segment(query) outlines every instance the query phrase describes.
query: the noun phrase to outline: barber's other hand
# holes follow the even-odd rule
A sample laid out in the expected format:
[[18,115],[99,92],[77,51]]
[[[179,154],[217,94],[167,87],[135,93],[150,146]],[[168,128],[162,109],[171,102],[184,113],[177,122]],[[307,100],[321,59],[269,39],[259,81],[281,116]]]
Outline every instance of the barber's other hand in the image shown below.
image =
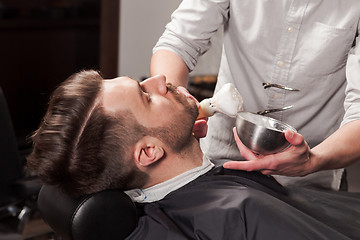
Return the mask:
[[291,145],[289,148],[282,152],[275,154],[265,155],[259,155],[255,154],[242,143],[237,134],[235,127],[233,130],[236,143],[242,155],[247,161],[233,161],[223,164],[224,168],[249,171],[260,171],[266,175],[302,176],[304,176],[315,171],[311,158],[311,151],[303,136],[295,132],[288,130],[285,133],[285,137]]
[[200,120],[196,120],[193,129],[193,133],[194,135],[197,139],[202,138],[206,136],[208,127],[207,123],[207,119],[198,119]]

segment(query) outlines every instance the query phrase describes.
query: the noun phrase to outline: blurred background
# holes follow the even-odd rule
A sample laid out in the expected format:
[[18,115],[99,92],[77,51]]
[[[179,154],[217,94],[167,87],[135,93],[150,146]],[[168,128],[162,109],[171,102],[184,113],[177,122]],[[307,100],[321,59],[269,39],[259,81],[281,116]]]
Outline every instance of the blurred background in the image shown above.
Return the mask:
[[13,123],[20,145],[26,144],[25,138],[36,129],[45,109],[49,95],[55,87],[73,73],[84,68],[91,68],[100,69],[100,29],[101,25],[100,12],[100,0],[30,0],[0,0],[0,68],[1,72],[0,83],[7,101]]

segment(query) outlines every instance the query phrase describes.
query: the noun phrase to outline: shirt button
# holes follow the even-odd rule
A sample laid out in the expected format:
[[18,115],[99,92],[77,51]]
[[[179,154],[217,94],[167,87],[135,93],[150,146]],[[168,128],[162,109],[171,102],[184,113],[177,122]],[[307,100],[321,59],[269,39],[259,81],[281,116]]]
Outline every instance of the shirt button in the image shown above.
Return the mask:
[[274,96],[274,99],[278,99],[279,98],[279,94],[275,93],[277,94],[274,94],[273,98]]
[[279,61],[277,62],[278,66],[282,67],[286,64],[282,61]]
[[288,27],[287,31],[288,29],[288,32],[291,32],[289,33],[293,32],[294,28],[292,27]]

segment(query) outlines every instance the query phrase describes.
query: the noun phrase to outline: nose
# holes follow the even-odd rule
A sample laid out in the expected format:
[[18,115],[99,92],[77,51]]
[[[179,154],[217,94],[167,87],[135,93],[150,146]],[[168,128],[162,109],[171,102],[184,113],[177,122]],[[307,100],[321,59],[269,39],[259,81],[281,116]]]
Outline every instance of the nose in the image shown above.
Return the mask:
[[140,83],[140,85],[144,88],[146,92],[153,93],[157,93],[161,95],[165,95],[167,92],[166,81],[166,77],[163,75],[157,75],[147,79]]

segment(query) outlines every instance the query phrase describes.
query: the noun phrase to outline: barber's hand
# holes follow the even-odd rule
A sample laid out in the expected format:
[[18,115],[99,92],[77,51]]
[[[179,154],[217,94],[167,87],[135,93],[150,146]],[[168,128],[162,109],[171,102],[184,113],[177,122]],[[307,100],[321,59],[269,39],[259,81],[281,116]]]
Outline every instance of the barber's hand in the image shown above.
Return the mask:
[[297,176],[304,176],[314,171],[314,167],[311,158],[311,151],[303,136],[295,132],[288,130],[285,133],[285,137],[291,145],[289,148],[282,152],[275,154],[265,155],[259,155],[255,154],[242,143],[237,134],[235,127],[233,130],[236,143],[242,155],[247,161],[233,161],[223,164],[224,168],[249,171],[260,171],[266,175],[274,175]]

